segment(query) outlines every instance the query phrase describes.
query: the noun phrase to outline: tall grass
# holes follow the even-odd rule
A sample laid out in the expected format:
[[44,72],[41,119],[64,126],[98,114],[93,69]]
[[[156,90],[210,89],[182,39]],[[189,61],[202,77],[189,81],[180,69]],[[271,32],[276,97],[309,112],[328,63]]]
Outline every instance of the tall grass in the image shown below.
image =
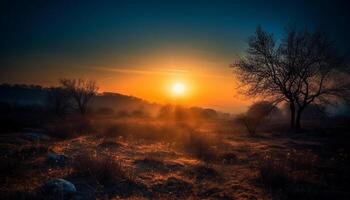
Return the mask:
[[91,178],[95,180],[99,183],[103,185],[112,182],[119,182],[128,181],[132,182],[134,180],[132,171],[125,169],[119,161],[113,158],[108,157],[104,156],[100,156],[90,153],[86,153],[88,154],[83,154],[76,157],[73,161],[72,165],[74,170],[76,174]]

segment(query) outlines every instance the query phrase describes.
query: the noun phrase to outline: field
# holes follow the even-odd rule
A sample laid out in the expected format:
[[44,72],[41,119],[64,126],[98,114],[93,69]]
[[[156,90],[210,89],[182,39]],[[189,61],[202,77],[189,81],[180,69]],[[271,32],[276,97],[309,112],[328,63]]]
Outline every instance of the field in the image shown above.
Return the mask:
[[[75,120],[69,119],[49,124],[42,129],[30,129],[1,135],[1,199],[262,199],[348,199],[350,194],[349,189],[349,153],[346,136],[319,133],[311,131],[296,133],[277,131],[272,132],[264,131],[255,136],[248,136],[245,132],[234,127],[230,120],[202,120],[190,123],[182,121],[153,119],[98,119]],[[45,189],[45,182],[60,178],[75,184],[76,192],[69,194],[63,190],[51,192]]]

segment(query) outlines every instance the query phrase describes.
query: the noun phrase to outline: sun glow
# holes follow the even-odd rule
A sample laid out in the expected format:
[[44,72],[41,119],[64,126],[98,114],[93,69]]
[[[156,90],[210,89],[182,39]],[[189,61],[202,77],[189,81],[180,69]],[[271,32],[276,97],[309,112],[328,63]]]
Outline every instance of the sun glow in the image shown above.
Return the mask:
[[180,82],[173,84],[172,89],[173,94],[176,95],[183,95],[185,93],[186,89],[185,85],[182,83],[178,83]]

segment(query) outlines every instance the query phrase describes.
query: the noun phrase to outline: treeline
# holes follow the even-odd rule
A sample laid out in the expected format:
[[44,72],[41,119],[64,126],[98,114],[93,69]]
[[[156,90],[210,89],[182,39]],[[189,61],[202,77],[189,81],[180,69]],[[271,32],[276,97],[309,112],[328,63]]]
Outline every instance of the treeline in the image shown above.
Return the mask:
[[75,79],[71,79],[69,85],[60,85],[56,87],[44,87],[36,85],[14,84],[0,84],[0,101],[2,109],[18,109],[22,108],[31,109],[39,108],[53,115],[58,115],[62,116],[68,114],[80,113],[89,114],[102,114],[100,115],[117,114],[123,115],[128,114],[136,114],[141,112],[139,110],[147,109],[150,110],[160,106],[135,97],[109,92],[99,93],[83,88],[83,84],[84,80]]
[[138,118],[162,120],[180,120],[184,121],[221,119],[230,117],[230,115],[216,111],[212,109],[193,107],[187,107],[176,105],[163,105],[149,102],[135,97],[123,95],[116,93],[98,93],[98,85],[93,81],[78,79],[61,79],[58,86],[54,87],[43,87],[35,85],[17,85],[4,84],[0,85],[0,129],[2,132],[19,130],[29,127],[39,128],[51,123],[61,121],[57,124],[65,123],[67,124],[71,122],[77,124],[76,120],[83,122],[87,120],[104,118],[109,119]]
[[[288,130],[288,128],[290,117],[290,109],[288,104],[283,104],[278,106],[272,102],[266,101],[258,101],[249,106],[246,112],[235,115],[233,123],[236,125],[243,127],[248,134],[253,136],[257,135],[259,131],[261,132],[266,131],[270,132],[271,130],[276,129],[276,131],[280,131],[280,129],[284,129]],[[343,112],[337,112],[335,108],[320,104],[310,104],[305,110],[303,114],[302,122],[306,129],[316,129],[324,131],[330,128],[336,128],[339,130],[348,130],[347,125],[350,121],[350,116],[348,112],[344,112],[345,109],[349,111],[349,107],[347,105],[343,105],[342,108]]]

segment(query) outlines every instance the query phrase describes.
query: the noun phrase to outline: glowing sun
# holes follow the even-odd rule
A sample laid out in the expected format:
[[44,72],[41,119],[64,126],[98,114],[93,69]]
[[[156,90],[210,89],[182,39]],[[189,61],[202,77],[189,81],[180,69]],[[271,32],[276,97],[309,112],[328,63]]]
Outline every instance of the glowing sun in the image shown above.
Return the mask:
[[182,83],[175,83],[174,85],[173,83],[172,90],[173,94],[178,95],[182,95],[184,94],[186,90],[186,86]]

